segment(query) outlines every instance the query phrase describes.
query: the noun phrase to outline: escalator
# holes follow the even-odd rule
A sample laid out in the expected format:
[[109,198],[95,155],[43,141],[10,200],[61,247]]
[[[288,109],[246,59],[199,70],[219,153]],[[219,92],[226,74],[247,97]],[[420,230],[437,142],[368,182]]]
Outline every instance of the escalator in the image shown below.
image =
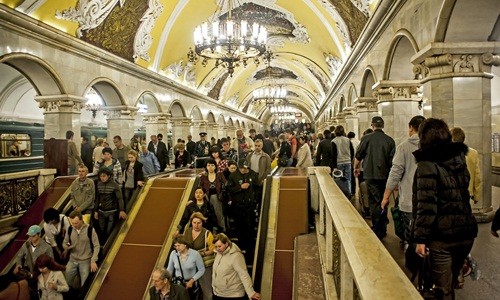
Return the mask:
[[86,299],[110,299],[114,298],[131,299],[142,299],[147,292],[152,270],[157,266],[163,264],[167,257],[172,243],[172,234],[177,229],[175,225],[179,223],[182,213],[195,185],[196,170],[190,169],[185,169],[161,178],[155,178],[148,180],[126,219],[93,281],[87,293]]
[[261,222],[258,247],[257,268],[261,268],[254,272],[254,286],[260,291],[262,299],[292,299],[293,295],[294,257],[295,246],[294,241],[297,236],[308,232],[308,180],[306,170],[295,168],[281,168],[273,174],[273,180],[268,186],[266,209],[267,216],[265,222]]
[[14,259],[20,249],[27,239],[26,233],[29,227],[34,224],[41,224],[43,221],[43,213],[48,208],[53,207],[61,211],[68,203],[70,192],[69,187],[76,177],[74,176],[62,176],[54,179],[49,186],[38,198],[28,210],[19,218],[15,224],[17,228],[17,233],[0,251],[0,274],[4,274],[8,272],[15,262]]

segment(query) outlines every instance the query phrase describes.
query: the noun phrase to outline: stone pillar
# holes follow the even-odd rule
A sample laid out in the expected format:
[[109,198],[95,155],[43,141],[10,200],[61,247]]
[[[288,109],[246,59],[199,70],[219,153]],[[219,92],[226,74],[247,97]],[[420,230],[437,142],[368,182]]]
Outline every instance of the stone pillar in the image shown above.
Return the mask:
[[44,139],[48,139],[52,138],[59,139],[66,139],[66,132],[71,129],[74,133],[74,141],[79,151],[81,144],[81,134],[80,115],[85,101],[85,98],[77,96],[64,94],[65,95],[36,96],[35,101],[39,102],[39,107],[44,109]]
[[435,118],[443,118],[450,127],[460,126],[466,134],[465,143],[479,152],[480,167],[483,181],[482,196],[478,203],[473,206],[473,211],[479,222],[487,222],[491,220],[494,214],[492,210],[491,177],[491,77],[491,65],[500,66],[500,57],[492,51],[499,51],[498,42],[490,42],[474,43],[433,43],[427,46],[413,57],[414,72],[422,79],[424,103],[430,110],[430,115]]
[[217,128],[217,132],[218,138],[223,138],[227,137],[228,133],[227,135],[227,126],[225,125],[218,125]]
[[172,135],[172,139],[174,142],[174,146],[177,142],[178,137],[179,138],[186,141],[187,143],[187,138],[191,133],[190,128],[191,130],[191,120],[188,118],[183,117],[181,118],[171,118]]
[[359,131],[359,120],[357,116],[356,115],[356,111],[354,107],[347,107],[345,108],[344,109],[346,126],[345,131],[346,129],[346,134],[351,131],[355,133],[357,138],[359,139],[358,133]]
[[158,133],[162,133],[164,137],[164,142],[167,142],[168,138],[168,119],[171,114],[165,113],[143,113],[143,120],[145,124],[146,130],[146,139],[149,141],[151,135],[157,135]]
[[393,138],[397,146],[408,137],[408,124],[412,117],[416,115],[422,115],[423,113],[419,106],[422,96],[420,84],[419,80],[412,80],[390,81],[383,80],[377,82],[374,86],[374,94],[377,98],[378,110],[379,114],[383,117],[385,125],[384,132]]
[[232,125],[234,126],[229,125],[228,127],[227,125],[227,132],[226,136],[230,136],[231,138],[232,139],[236,138],[236,128],[237,130],[236,126]]
[[112,141],[112,138],[117,135],[121,136],[122,140],[126,142],[132,138],[134,134],[134,125],[135,115],[138,109],[137,107],[129,106],[114,106],[110,107],[103,107],[104,113],[107,117],[107,121],[108,133],[107,140],[111,148],[114,148]]
[[361,139],[363,133],[366,129],[371,128],[371,117],[378,115],[378,111],[376,101],[377,103],[377,98],[373,97],[359,97],[355,99],[356,115],[358,118],[358,124],[359,132],[355,132],[358,138]]
[[340,112],[339,112],[336,117],[337,123],[335,126],[342,125],[346,131],[347,126],[345,116],[346,115],[344,111]]
[[[207,122],[203,120],[193,120],[191,123],[191,131],[193,136],[193,140],[198,141],[199,139],[199,133],[202,132],[207,132]],[[210,138],[211,137],[207,138],[210,139]]]
[[207,123],[206,130],[207,128],[207,139],[209,142],[212,137],[213,137],[217,140],[219,138],[220,138],[218,134],[218,127],[217,123]]

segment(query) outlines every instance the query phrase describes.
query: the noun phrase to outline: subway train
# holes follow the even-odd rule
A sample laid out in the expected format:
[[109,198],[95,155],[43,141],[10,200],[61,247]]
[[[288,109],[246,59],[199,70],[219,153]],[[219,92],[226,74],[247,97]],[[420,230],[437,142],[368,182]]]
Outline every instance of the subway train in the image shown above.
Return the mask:
[[[28,123],[13,121],[0,121],[0,174],[39,169],[44,167],[44,125],[39,123]],[[81,135],[89,137],[91,142],[95,143],[95,139],[100,138],[107,138],[107,128],[101,127],[81,126]],[[145,137],[145,130],[135,130],[135,134],[144,139]]]

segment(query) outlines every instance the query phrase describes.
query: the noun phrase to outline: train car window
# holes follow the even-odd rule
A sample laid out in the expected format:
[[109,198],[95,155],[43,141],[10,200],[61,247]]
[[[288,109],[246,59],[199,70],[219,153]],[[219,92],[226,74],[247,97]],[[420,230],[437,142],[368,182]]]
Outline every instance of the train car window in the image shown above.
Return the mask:
[[28,134],[23,134],[5,133],[0,135],[0,142],[1,158],[17,157],[30,156],[31,154],[31,136]]

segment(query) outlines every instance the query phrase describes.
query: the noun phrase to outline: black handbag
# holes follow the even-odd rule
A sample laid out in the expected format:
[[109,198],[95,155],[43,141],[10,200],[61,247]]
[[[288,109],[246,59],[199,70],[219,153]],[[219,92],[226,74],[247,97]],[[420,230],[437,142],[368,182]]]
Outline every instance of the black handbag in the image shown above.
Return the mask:
[[180,285],[187,289],[191,299],[196,299],[199,294],[201,290],[199,284],[196,280],[191,288],[187,288],[186,286],[186,282],[190,281],[189,280],[185,280],[183,272],[182,267],[179,256],[177,255],[178,260],[180,269],[181,271],[181,277],[174,277],[172,280],[173,283]]

